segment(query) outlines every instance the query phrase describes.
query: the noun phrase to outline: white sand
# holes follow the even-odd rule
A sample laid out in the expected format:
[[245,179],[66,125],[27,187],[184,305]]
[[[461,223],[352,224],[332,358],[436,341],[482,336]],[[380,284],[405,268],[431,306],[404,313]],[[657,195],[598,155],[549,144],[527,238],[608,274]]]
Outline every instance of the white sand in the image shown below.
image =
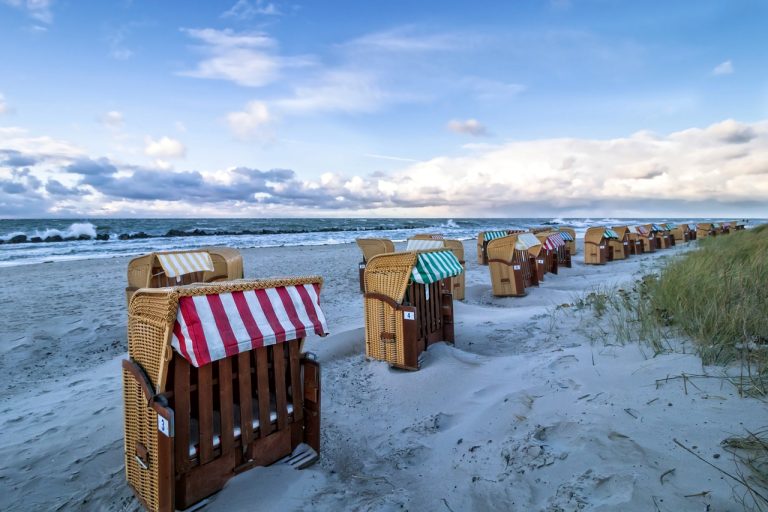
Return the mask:
[[[738,397],[734,388],[718,379],[660,380],[686,374],[721,374],[721,368],[703,368],[697,356],[677,353],[654,357],[648,348],[635,344],[620,347],[610,329],[598,330],[589,310],[555,309],[598,286],[622,285],[656,266],[680,248],[597,267],[584,266],[579,253],[572,269],[564,269],[522,298],[493,298],[487,268],[476,265],[473,240],[467,243],[467,301],[456,304],[456,346],[436,344],[427,351],[423,368],[417,372],[400,371],[364,359],[362,300],[358,290],[356,245],[244,250],[247,277],[317,273],[326,278],[321,300],[333,335],[308,341],[308,348],[318,354],[323,370],[322,453],[320,463],[302,472],[278,465],[246,472],[234,479],[205,508],[212,511],[265,510],[624,510],[628,511],[737,510],[731,481],[674,444],[675,438],[727,472],[735,471],[731,456],[719,447],[724,438],[768,425],[768,410],[755,401]],[[0,510],[138,510],[123,474],[120,360],[126,347],[124,289],[126,258],[0,268],[0,442]]]

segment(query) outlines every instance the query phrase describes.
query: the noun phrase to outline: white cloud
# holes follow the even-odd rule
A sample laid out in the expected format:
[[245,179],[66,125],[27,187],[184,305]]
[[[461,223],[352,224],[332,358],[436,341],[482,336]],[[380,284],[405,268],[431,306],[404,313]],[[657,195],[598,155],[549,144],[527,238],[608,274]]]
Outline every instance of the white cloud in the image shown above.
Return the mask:
[[385,103],[391,100],[393,96],[381,89],[375,76],[369,73],[349,70],[333,70],[325,73],[315,81],[296,87],[292,96],[276,100],[274,104],[280,110],[292,113],[337,112],[372,112],[377,110]]
[[456,33],[419,34],[413,27],[407,26],[390,30],[368,34],[343,44],[344,48],[357,51],[419,52],[442,51],[456,49],[467,43],[467,36]]
[[4,3],[13,7],[24,10],[33,18],[43,23],[50,24],[53,20],[53,16],[51,9],[52,0],[0,0]]
[[146,155],[160,159],[175,159],[184,158],[186,154],[186,147],[179,141],[166,136],[164,136],[157,140],[147,137],[145,140],[146,145],[144,150]]
[[228,80],[243,86],[260,87],[275,81],[283,69],[310,65],[312,61],[305,57],[289,57],[281,56],[276,53],[276,41],[264,33],[259,32],[245,33],[237,33],[229,29],[221,30],[207,28],[205,29],[181,29],[184,33],[203,43],[202,50],[206,55],[197,65],[196,69],[180,72],[181,75],[199,78]]
[[227,114],[226,120],[232,133],[238,138],[245,140],[267,136],[266,127],[274,120],[266,104],[258,101],[251,101],[246,106],[244,110]]
[[2,93],[0,93],[0,115],[4,114],[4,113],[8,112],[9,108],[7,103],[6,102]]
[[448,123],[447,128],[454,133],[464,134],[474,136],[484,136],[488,134],[486,127],[475,119],[468,119],[463,121],[459,120],[452,120]]
[[122,127],[124,122],[124,117],[122,113],[118,111],[109,111],[102,116],[101,120],[102,124],[109,128],[113,129],[117,129]]
[[248,20],[260,15],[273,16],[282,14],[276,4],[262,0],[248,1],[250,0],[238,0],[233,6],[221,15],[222,18],[233,18],[243,20]]
[[731,60],[726,60],[715,67],[712,71],[712,75],[725,75],[734,73],[734,68]]
[[30,135],[27,129],[16,127],[0,127],[0,149],[17,151],[46,157],[47,158],[75,158],[84,155],[85,151],[81,148],[67,141],[53,138],[49,136],[38,136]]

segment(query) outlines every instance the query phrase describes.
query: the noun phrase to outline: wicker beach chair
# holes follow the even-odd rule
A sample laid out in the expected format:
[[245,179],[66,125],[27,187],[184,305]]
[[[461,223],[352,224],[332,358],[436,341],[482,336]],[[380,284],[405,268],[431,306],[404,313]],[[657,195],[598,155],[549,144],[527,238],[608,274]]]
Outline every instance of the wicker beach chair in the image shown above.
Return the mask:
[[141,288],[155,288],[188,284],[199,282],[210,282],[239,279],[243,278],[243,261],[240,252],[236,249],[225,247],[207,247],[198,249],[173,251],[155,252],[134,258],[129,263],[127,273],[126,299],[128,304],[134,292]]
[[128,357],[123,363],[125,439],[125,464],[128,483],[142,504],[150,511],[166,512],[189,507],[221,489],[228,479],[250,468],[270,464],[289,455],[303,442],[304,454],[291,461],[302,467],[318,457],[320,418],[320,376],[318,363],[300,354],[302,339],[310,332],[327,335],[326,321],[319,304],[321,277],[245,280],[136,291],[129,306]]
[[535,258],[525,249],[520,249],[518,243],[518,235],[514,234],[492,240],[488,245],[488,263],[491,279],[493,296],[526,296],[525,288],[539,285]]
[[630,231],[626,234],[629,241],[629,246],[631,254],[635,255],[644,254],[644,246],[643,241],[638,233]]
[[610,262],[612,249],[609,245],[606,236],[606,228],[602,226],[588,228],[585,234],[584,251],[584,260],[585,264],[592,264],[601,265]]
[[571,262],[570,253],[561,233],[554,231],[549,231],[536,234],[537,238],[541,241],[542,247],[542,251],[544,255],[546,272],[557,274],[560,266],[571,267]]
[[517,239],[516,248],[519,250],[526,250],[533,259],[534,265],[536,272],[537,282],[539,283],[544,280],[545,274],[548,271],[547,268],[548,261],[546,257],[546,253],[543,248],[542,243],[536,235],[530,232],[525,232],[521,233],[517,233]]
[[745,229],[745,225],[744,221],[732,221],[730,224],[732,230],[737,231],[743,230]]
[[672,246],[673,239],[670,241],[670,235],[661,225],[654,223],[650,224],[647,224],[643,226],[647,229],[654,239],[656,249],[666,249]]
[[364,239],[356,239],[356,242],[363,254],[363,259],[359,265],[359,280],[361,293],[365,293],[364,273],[367,262],[376,255],[395,252],[394,244],[391,240],[382,238],[368,238]]
[[650,229],[644,226],[636,226],[635,229],[639,239],[642,243],[643,247],[643,252],[647,253],[651,253],[656,251],[659,243],[656,236],[650,231]]
[[715,236],[719,233],[716,227],[716,224],[710,223],[697,223],[696,236],[697,239],[706,238],[710,236]]
[[460,240],[446,239],[445,242],[445,247],[453,252],[454,255],[461,265],[463,270],[459,275],[451,277],[451,289],[454,300],[465,300],[466,280],[466,265],[464,253],[464,245]]
[[667,223],[666,226],[670,231],[676,242],[689,242],[690,238],[689,231],[685,225],[680,225]]
[[367,357],[388,362],[392,366],[416,371],[420,365],[420,355],[431,344],[441,341],[454,342],[453,317],[453,305],[449,279],[463,272],[461,265],[451,250],[444,250],[402,252],[379,255],[369,260],[365,274],[366,292],[364,296],[366,352]]
[[624,245],[624,240],[613,228],[606,228],[605,238],[608,245],[608,261],[626,259],[628,256],[627,246]]
[[577,252],[576,238],[576,234],[575,230],[571,227],[562,226],[557,228],[559,232],[561,232],[570,252],[572,258]]
[[500,238],[511,234],[511,230],[498,230],[494,231],[482,231],[478,234],[477,243],[477,250],[478,264],[483,265],[488,265],[487,245],[491,241],[497,238]]
[[687,232],[688,237],[689,241],[693,241],[697,239],[697,224],[691,223],[687,224],[682,224],[682,229]]
[[[634,250],[635,246],[634,242],[630,240],[630,232],[628,226],[613,226],[612,229],[618,236],[618,242],[622,245],[622,249],[624,253],[624,257],[627,258],[631,255],[636,253]],[[616,257],[616,251],[614,251],[614,259],[621,259]]]

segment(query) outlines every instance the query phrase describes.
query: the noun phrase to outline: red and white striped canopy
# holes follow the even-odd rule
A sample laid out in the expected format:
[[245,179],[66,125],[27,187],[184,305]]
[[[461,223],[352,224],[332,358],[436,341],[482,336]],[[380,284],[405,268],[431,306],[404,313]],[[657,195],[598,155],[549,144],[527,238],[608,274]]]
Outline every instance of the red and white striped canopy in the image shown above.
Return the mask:
[[328,334],[326,320],[319,304],[319,284],[308,283],[301,285],[180,297],[178,311],[171,342],[173,348],[193,365],[199,367],[230,356],[253,349],[305,337],[308,333],[313,332],[321,336]]
[[563,238],[560,233],[556,233],[549,236],[547,238],[543,243],[543,248],[550,251],[554,251],[561,247],[565,245],[565,242]]

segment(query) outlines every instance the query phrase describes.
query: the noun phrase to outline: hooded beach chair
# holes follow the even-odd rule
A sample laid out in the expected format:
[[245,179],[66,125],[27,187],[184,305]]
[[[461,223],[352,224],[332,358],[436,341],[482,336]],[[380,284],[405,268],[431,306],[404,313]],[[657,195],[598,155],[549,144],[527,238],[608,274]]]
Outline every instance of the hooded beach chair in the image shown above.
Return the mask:
[[[620,242],[624,253],[624,257],[627,258],[632,254],[636,254],[635,250],[635,242],[630,240],[630,232],[628,226],[613,226],[612,229],[618,236],[618,242]],[[615,253],[617,251],[614,251],[614,258],[616,258]]]
[[630,231],[626,234],[629,241],[629,246],[631,254],[638,255],[644,253],[644,246],[643,241],[638,233]]
[[356,239],[356,242],[363,254],[363,259],[359,266],[359,275],[360,289],[361,293],[365,293],[364,276],[364,272],[368,261],[376,255],[395,252],[394,244],[391,240],[382,238],[368,238],[364,239]]
[[697,223],[696,238],[698,239],[705,238],[711,236],[715,236],[719,233],[716,227],[716,224],[710,223]]
[[643,252],[647,253],[656,251],[658,246],[658,242],[656,237],[647,227],[643,226],[636,226],[635,229],[639,239],[642,243],[643,247]]
[[477,245],[477,250],[478,264],[483,265],[488,265],[487,246],[489,242],[497,238],[501,238],[510,234],[510,230],[498,230],[494,231],[482,231],[478,234]]
[[646,228],[653,238],[655,245],[656,249],[665,249],[670,247],[671,243],[667,234],[663,228],[658,224],[653,223],[642,226]]
[[565,241],[562,236],[562,233],[553,231],[539,233],[535,236],[541,241],[543,251],[545,258],[545,265],[547,272],[557,274],[560,266],[571,267],[570,253]]
[[744,221],[733,221],[729,224],[731,225],[731,229],[737,231],[744,230],[745,226]]
[[141,288],[155,288],[188,284],[199,282],[209,282],[239,279],[243,278],[243,261],[240,252],[236,249],[225,247],[204,247],[206,248],[173,251],[155,252],[134,258],[128,264],[127,276],[126,299],[128,304],[134,292]]
[[[441,249],[446,248],[452,251],[461,264],[463,269],[465,269],[464,252],[463,244],[457,240],[448,240],[444,239],[443,235],[431,234],[417,234],[407,240],[406,251],[411,251]],[[458,275],[450,278],[449,285],[454,300],[464,300],[465,296],[465,271]]]
[[229,478],[254,467],[268,465],[294,453],[290,462],[301,468],[315,460],[319,451],[320,417],[320,376],[318,363],[300,353],[302,340],[310,333],[327,335],[326,321],[319,304],[321,277],[245,280],[138,290],[130,299],[128,327],[128,358],[123,363],[126,480],[147,510],[163,512],[187,508],[220,490]]
[[628,257],[627,245],[624,244],[624,239],[614,229],[606,228],[605,238],[609,248],[608,262],[609,261],[625,259]]
[[676,242],[686,242],[690,241],[690,236],[688,231],[687,226],[683,225],[671,224],[667,223],[666,226],[670,231]]
[[676,245],[676,240],[674,235],[672,232],[672,228],[670,224],[662,223],[658,225],[662,234],[667,240],[667,247],[671,247]]
[[454,342],[453,317],[453,305],[449,279],[463,273],[463,268],[451,250],[437,250],[390,253],[376,256],[369,261],[365,273],[366,292],[364,296],[366,354],[368,358],[386,361],[392,366],[416,371],[420,365],[420,355],[431,344],[441,341]]
[[697,224],[691,223],[687,224],[683,224],[681,225],[683,230],[687,232],[689,242],[697,239]]
[[571,258],[577,253],[576,238],[576,233],[574,228],[564,226],[562,227],[558,227],[558,231],[561,232],[570,252]]
[[732,228],[732,226],[730,222],[724,222],[720,224],[720,230],[721,234],[729,234]]
[[519,250],[526,250],[533,259],[535,271],[536,269],[537,284],[544,280],[544,276],[547,271],[547,261],[545,252],[543,249],[542,243],[537,236],[530,232],[524,232],[522,233],[517,233],[517,239],[516,248]]
[[526,296],[525,288],[539,285],[535,258],[525,249],[521,249],[518,243],[518,234],[514,234],[492,240],[488,245],[488,264],[491,277],[493,296]]
[[585,234],[584,243],[584,260],[585,264],[592,264],[601,265],[610,261],[612,249],[609,245],[606,235],[607,231],[605,227],[601,226],[588,228]]

